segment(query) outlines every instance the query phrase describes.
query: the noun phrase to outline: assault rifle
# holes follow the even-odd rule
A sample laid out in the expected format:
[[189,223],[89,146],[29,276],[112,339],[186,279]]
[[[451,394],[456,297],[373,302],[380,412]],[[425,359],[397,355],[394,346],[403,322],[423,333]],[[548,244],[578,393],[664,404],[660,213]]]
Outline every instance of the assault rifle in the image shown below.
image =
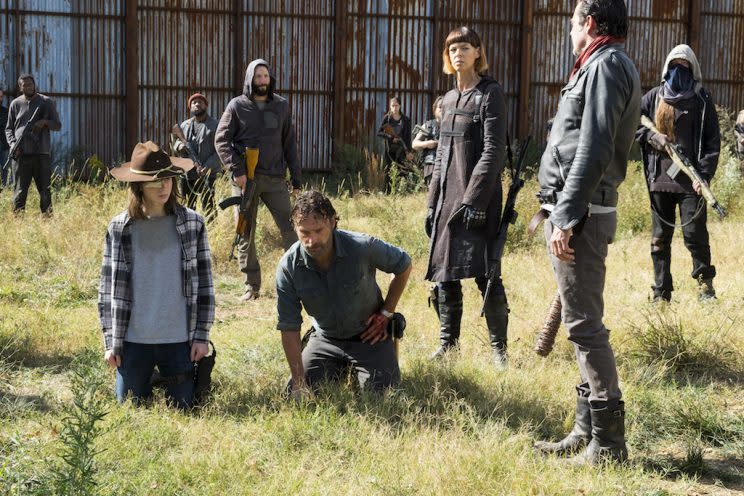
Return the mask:
[[430,140],[435,138],[434,137],[423,125],[418,124],[416,125],[415,125],[412,131],[412,135],[414,138],[418,136],[421,133],[425,136],[423,137]]
[[7,160],[3,166],[3,169],[6,169],[12,159],[16,158],[15,156],[20,147],[23,142],[33,131],[34,126],[38,120],[37,117],[40,107],[37,107],[34,111],[31,117],[28,121],[23,130],[20,137],[19,136],[10,148],[8,152]]
[[248,238],[251,233],[251,226],[250,215],[253,202],[258,200],[255,198],[256,184],[254,179],[260,151],[256,148],[245,148],[246,174],[246,184],[240,196],[229,197],[219,202],[219,207],[223,210],[231,206],[239,205],[239,211],[236,226],[236,232],[231,249],[230,260],[235,258],[234,253],[241,237]]
[[383,125],[378,133],[378,136],[392,141],[393,139],[397,138],[399,143],[402,145],[406,153],[410,152],[408,144],[403,140],[401,136],[396,135],[393,128],[390,124]]
[[[700,184],[703,196],[710,207],[715,210],[721,220],[727,215],[726,211],[717,201],[709,187],[699,174],[687,157],[682,154],[677,145],[671,144],[666,144],[665,150],[674,163],[675,168],[670,167],[669,177],[674,177],[679,170],[685,173],[692,181]],[[642,125],[655,133],[660,134],[654,123],[646,116],[642,114],[641,119]]]
[[196,165],[198,174],[201,175],[204,173],[204,169],[203,165],[199,159],[197,151],[192,143],[188,140],[187,140],[183,131],[179,124],[174,124],[171,129],[171,133],[183,143],[184,143],[187,149],[189,157]]
[[512,175],[512,179],[506,199],[497,236],[493,242],[490,251],[489,261],[491,265],[488,277],[488,283],[483,298],[483,306],[481,310],[481,316],[485,315],[485,306],[495,281],[500,275],[501,258],[502,258],[507,238],[508,229],[510,224],[515,224],[519,214],[516,210],[516,203],[517,195],[524,185],[524,180],[522,176],[524,163],[527,149],[532,137],[528,136],[521,146],[516,163],[512,166],[512,155],[511,148],[507,145],[507,153],[510,170]]

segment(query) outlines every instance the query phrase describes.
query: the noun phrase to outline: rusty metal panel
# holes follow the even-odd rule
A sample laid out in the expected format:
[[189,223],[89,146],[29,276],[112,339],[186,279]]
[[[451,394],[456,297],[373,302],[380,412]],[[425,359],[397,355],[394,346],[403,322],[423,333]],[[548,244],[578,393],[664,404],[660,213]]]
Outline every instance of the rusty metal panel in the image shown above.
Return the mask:
[[533,23],[533,55],[531,75],[530,106],[530,129],[537,142],[544,140],[544,124],[555,114],[559,102],[560,90],[567,81],[574,62],[570,37],[570,21],[575,3],[570,0],[538,0],[535,5]]
[[466,25],[477,31],[483,42],[489,66],[488,72],[500,82],[507,95],[508,118],[512,131],[516,122],[517,93],[519,69],[519,38],[521,3],[514,0],[479,0],[467,2],[452,0],[401,0],[397,1],[373,0],[356,0],[348,4],[346,33],[350,33],[346,43],[345,142],[372,145],[377,128],[388,109],[388,99],[393,96],[400,96],[403,113],[409,116],[414,124],[432,118],[431,105],[436,97],[454,88],[454,78],[442,72],[442,47],[447,34],[456,27]]
[[243,72],[251,60],[262,58],[268,61],[277,80],[277,92],[288,99],[297,135],[300,164],[306,170],[330,170],[332,166],[334,19],[335,7],[334,0],[305,0],[278,2],[263,0],[244,0],[241,18],[243,38],[241,42],[243,47],[245,60],[240,63]]
[[121,40],[121,1],[82,0],[78,1],[19,0],[15,2],[6,1],[0,4],[3,20],[0,24],[0,52],[3,62],[2,83],[12,96],[17,92],[16,79],[22,73],[31,73],[34,77],[39,91],[54,98],[62,123],[61,132],[52,133],[55,161],[61,169],[73,154],[98,154],[104,161],[111,162],[120,157],[123,146],[123,119],[121,73],[122,69]]
[[744,53],[742,49],[744,38],[744,1],[713,0],[705,3],[701,14],[701,49],[697,54],[701,67],[704,83],[716,103],[726,107],[731,111],[744,110]]
[[152,140],[165,147],[169,142],[169,131],[173,124],[188,119],[187,99],[189,95],[197,91],[204,92],[209,100],[209,112],[218,118],[232,95],[231,66],[233,45],[230,41],[234,20],[232,14],[224,9],[226,1],[202,0],[183,1],[183,9],[172,8],[173,3],[160,0],[141,0],[138,10],[139,32],[139,84],[140,120],[138,136],[141,141]]

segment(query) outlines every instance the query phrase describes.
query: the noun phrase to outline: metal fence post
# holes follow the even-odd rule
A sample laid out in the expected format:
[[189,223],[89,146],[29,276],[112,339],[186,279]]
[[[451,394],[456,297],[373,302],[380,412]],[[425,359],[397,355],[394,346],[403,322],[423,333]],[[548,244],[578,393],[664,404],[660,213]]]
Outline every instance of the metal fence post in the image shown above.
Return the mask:
[[520,140],[524,139],[529,133],[529,108],[531,87],[532,55],[533,6],[534,0],[525,0],[522,5],[521,34],[521,45],[520,49],[521,53],[519,97],[519,105],[517,133]]
[[126,0],[125,25],[125,65],[126,69],[125,96],[126,119],[125,124],[126,133],[125,146],[125,156],[128,157],[138,140],[140,114],[139,110],[139,65],[138,48],[139,40],[137,11],[138,5],[137,0]]
[[700,37],[701,15],[701,0],[690,0],[689,7],[688,38],[688,43],[695,53],[700,54]]
[[334,55],[334,86],[333,109],[333,161],[338,160],[340,155],[340,148],[344,141],[345,125],[344,105],[345,101],[346,71],[346,0],[335,0],[335,10]]

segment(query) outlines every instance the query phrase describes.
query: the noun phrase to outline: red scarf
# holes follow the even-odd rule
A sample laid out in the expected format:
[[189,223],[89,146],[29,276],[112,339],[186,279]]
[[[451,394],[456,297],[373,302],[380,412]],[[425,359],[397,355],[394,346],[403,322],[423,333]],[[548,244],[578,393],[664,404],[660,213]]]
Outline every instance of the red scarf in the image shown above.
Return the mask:
[[573,78],[573,77],[595,51],[604,46],[619,43],[624,43],[625,38],[619,38],[607,35],[597,37],[591,44],[589,44],[586,48],[578,57],[571,73],[569,79]]

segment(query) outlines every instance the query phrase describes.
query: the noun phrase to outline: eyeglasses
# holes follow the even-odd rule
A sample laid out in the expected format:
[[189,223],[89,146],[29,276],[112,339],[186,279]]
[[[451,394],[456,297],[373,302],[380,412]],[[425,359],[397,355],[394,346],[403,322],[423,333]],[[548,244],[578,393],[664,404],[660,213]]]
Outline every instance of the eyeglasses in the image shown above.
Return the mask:
[[143,183],[143,188],[154,189],[159,189],[163,187],[164,180],[157,180],[153,181]]

